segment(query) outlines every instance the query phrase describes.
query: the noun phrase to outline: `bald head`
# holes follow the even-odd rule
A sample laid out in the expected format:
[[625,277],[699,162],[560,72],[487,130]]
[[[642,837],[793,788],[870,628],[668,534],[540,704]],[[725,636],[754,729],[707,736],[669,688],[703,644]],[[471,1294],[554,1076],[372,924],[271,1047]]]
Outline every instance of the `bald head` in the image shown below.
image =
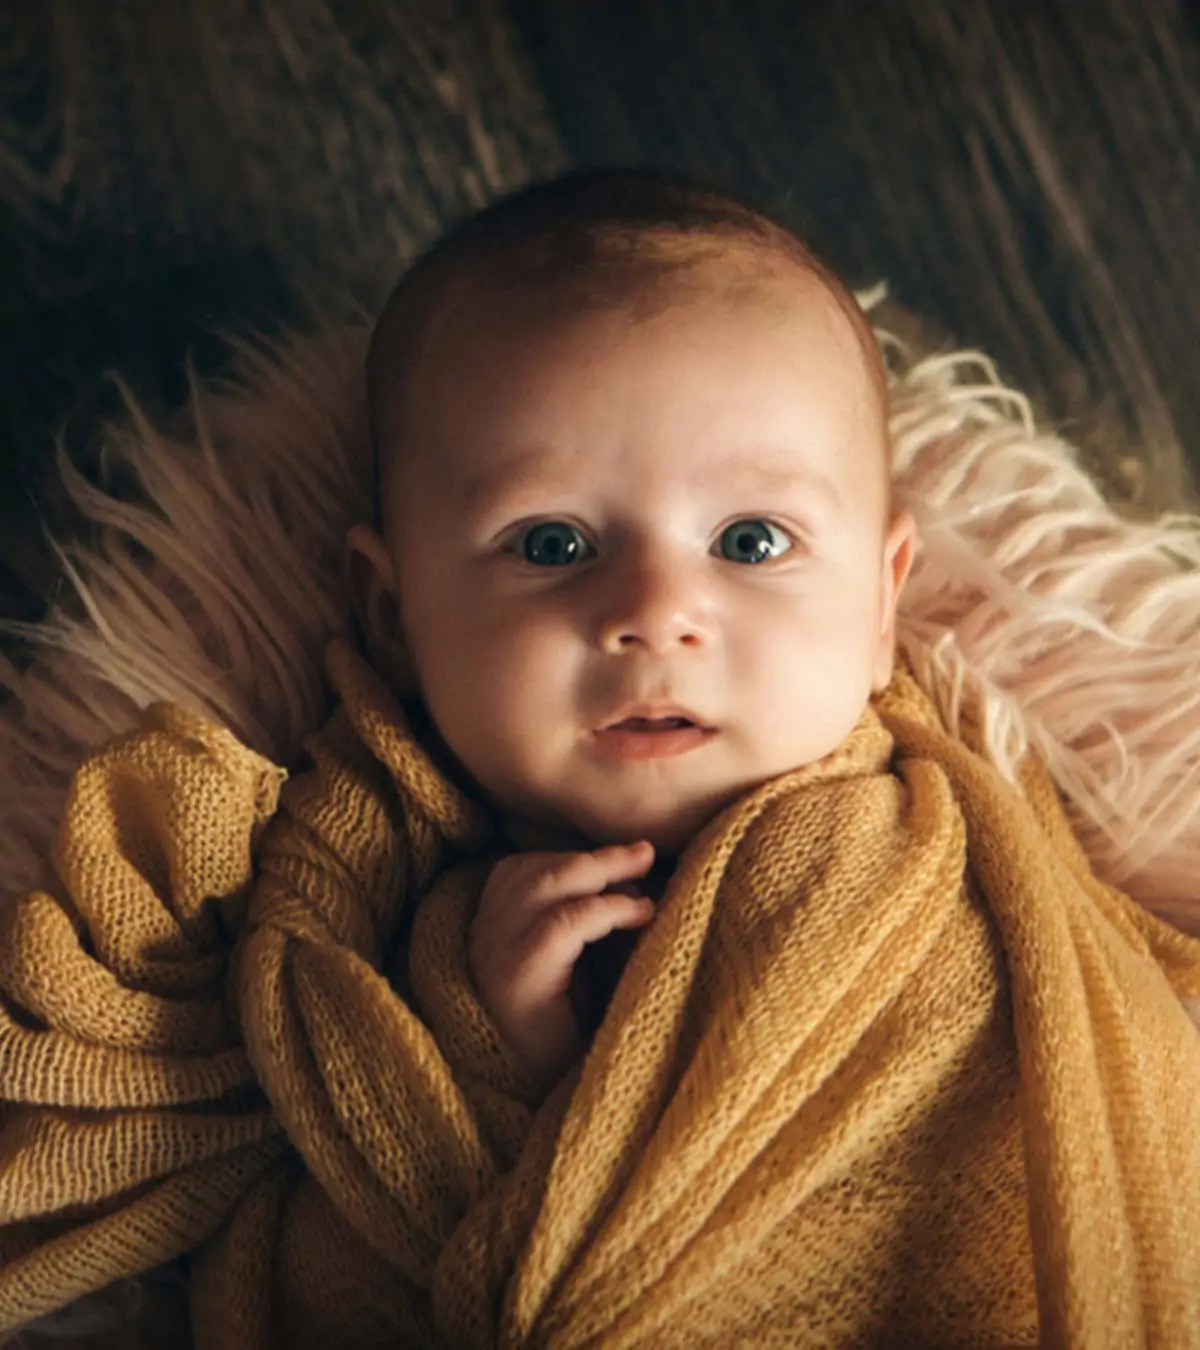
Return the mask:
[[386,531],[389,501],[402,458],[420,448],[416,392],[429,365],[452,357],[455,336],[478,324],[551,313],[619,310],[634,319],[650,317],[675,303],[701,297],[767,307],[788,303],[799,287],[812,296],[814,281],[834,316],[850,331],[881,421],[886,421],[886,378],[872,328],[848,288],[795,234],[744,204],[685,178],[640,171],[596,171],[574,174],[522,190],[460,223],[401,276],[375,326],[367,361],[369,418],[374,450],[378,526]]

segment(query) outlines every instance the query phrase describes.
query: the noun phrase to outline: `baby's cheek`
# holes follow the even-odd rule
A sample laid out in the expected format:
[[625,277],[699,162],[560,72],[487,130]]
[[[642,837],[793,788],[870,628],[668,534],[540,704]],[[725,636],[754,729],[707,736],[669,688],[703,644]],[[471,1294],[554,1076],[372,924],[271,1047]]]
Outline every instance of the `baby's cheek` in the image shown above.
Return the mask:
[[770,762],[769,767],[781,772],[822,758],[853,730],[869,698],[872,669],[863,643],[807,641],[794,645],[785,658],[775,660],[759,671],[758,687],[749,697],[759,752]]
[[510,663],[488,671],[478,683],[473,696],[463,709],[464,739],[470,742],[484,772],[496,783],[538,776],[544,761],[550,756],[561,716],[549,691],[532,678],[528,669]]

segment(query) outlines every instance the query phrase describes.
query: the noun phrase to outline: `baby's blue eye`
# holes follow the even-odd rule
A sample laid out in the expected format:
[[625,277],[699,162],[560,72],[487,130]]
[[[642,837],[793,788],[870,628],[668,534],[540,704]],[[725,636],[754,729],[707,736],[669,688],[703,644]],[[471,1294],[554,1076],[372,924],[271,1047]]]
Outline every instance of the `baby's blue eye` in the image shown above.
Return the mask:
[[580,531],[570,524],[560,521],[552,521],[536,525],[526,532],[521,542],[520,553],[526,561],[541,566],[562,566],[577,560],[584,554],[588,546]]
[[729,561],[757,564],[766,561],[791,548],[791,543],[783,532],[765,520],[757,519],[744,519],[733,523],[722,532],[719,542],[722,554]]

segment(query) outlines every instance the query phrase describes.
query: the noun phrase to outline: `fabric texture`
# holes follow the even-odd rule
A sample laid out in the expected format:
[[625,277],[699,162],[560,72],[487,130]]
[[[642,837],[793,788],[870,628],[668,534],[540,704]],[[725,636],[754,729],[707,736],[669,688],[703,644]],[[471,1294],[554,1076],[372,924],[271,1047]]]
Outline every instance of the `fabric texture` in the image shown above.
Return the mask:
[[1043,769],[1028,755],[1017,791],[978,755],[969,721],[952,737],[904,668],[832,757],[768,782],[727,808],[691,843],[626,967],[587,1057],[540,1101],[476,998],[465,962],[468,925],[487,870],[502,851],[486,812],[441,771],[380,679],[341,641],[327,655],[339,711],[309,746],[313,767],[281,790],[282,771],[194,714],[164,706],[85,764],[73,787],[54,860],[60,886],[25,896],[4,913],[1,937],[0,1328],[9,1329],[88,1290],[190,1251],[193,1324],[199,1349],[391,1345],[485,1347],[987,1344],[1200,1347],[1200,1040],[1179,999],[1200,996],[1200,946],[1094,879]]

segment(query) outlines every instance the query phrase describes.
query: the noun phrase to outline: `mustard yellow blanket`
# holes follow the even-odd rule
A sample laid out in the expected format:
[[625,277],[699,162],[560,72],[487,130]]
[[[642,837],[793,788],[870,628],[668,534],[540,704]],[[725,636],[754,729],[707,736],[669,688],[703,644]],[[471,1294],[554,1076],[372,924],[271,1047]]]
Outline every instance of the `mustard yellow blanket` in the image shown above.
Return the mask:
[[1041,771],[1029,764],[1022,796],[940,727],[929,703],[904,671],[830,760],[771,781],[727,809],[692,843],[630,960],[586,1059],[541,1102],[511,1062],[470,985],[465,954],[471,911],[496,850],[487,816],[437,771],[384,687],[347,647],[328,654],[341,709],[311,747],[315,767],[278,795],[283,774],[211,724],[166,705],[83,766],[72,793],[56,857],[61,893],[29,895],[4,912],[0,940],[0,1329],[7,1329],[107,1282],[189,1251],[195,1339],[202,1350],[327,1346],[604,1347],[963,1345],[1200,1347],[1200,1040],[1177,995],[1200,996],[1200,948],[1094,880]]

